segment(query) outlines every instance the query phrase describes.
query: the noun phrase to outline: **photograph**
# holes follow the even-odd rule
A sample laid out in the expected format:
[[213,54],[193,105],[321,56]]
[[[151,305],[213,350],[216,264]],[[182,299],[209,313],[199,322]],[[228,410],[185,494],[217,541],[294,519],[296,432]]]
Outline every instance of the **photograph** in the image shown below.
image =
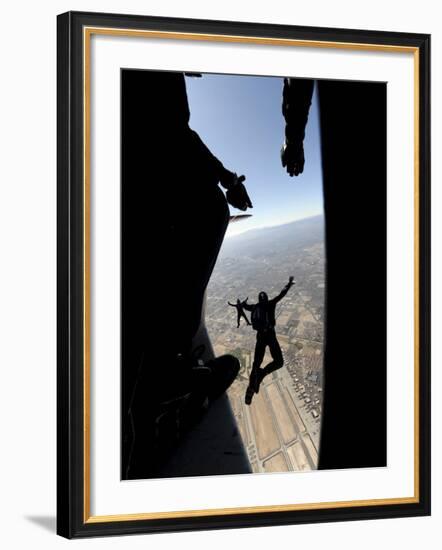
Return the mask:
[[429,79],[430,37],[425,34],[79,12],[68,12],[58,16],[57,77],[57,239],[57,469],[57,532],[66,538],[428,515],[430,510],[429,211]]
[[323,468],[386,467],[386,84],[279,77],[139,70],[121,69],[121,275],[122,479],[299,471]]
[[3,6],[1,113],[2,150],[1,173],[1,312],[2,418],[1,489],[2,545],[5,549],[56,550],[97,543],[110,549],[271,550],[276,546],[318,550],[433,550],[442,536],[442,368],[442,292],[437,281],[442,278],[442,154],[442,109],[442,30],[439,3],[423,0],[408,10],[386,0],[287,2],[171,0],[149,1],[92,0],[59,2],[19,0]]

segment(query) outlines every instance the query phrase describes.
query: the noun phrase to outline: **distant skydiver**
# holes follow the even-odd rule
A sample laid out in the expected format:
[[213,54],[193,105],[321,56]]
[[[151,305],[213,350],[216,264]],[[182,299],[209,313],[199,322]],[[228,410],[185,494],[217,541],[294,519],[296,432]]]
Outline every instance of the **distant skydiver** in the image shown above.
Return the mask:
[[[245,404],[250,405],[254,393],[258,393],[260,385],[265,376],[276,370],[280,369],[283,365],[283,358],[281,349],[275,333],[275,308],[277,303],[286,295],[288,291],[294,284],[294,278],[290,277],[288,283],[276,297],[269,299],[267,294],[261,290],[258,303],[249,305],[245,300],[242,304],[244,309],[251,312],[252,328],[257,331],[254,358],[252,369],[245,397]],[[260,367],[264,358],[265,352],[267,345],[273,360],[262,369]]]
[[248,299],[247,297],[242,303],[238,297],[236,304],[228,302],[229,305],[236,308],[237,310],[237,328],[241,327],[240,326],[240,321],[242,316],[243,317],[248,325],[250,325],[251,324],[248,319],[245,313],[243,308],[246,303]]

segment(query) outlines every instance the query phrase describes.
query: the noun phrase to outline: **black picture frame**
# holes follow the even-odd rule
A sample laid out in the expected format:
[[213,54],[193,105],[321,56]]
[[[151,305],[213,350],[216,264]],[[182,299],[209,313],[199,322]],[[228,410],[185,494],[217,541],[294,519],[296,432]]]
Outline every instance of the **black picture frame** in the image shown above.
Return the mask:
[[[301,523],[421,516],[430,514],[430,36],[426,34],[401,33],[203,20],[184,19],[98,13],[69,12],[58,16],[57,27],[57,309],[57,533],[65,538],[278,525]],[[418,205],[419,221],[417,238],[419,254],[416,260],[419,277],[419,286],[417,296],[419,325],[418,330],[418,404],[417,482],[415,499],[397,503],[372,502],[362,505],[319,506],[315,508],[275,511],[271,509],[188,516],[172,516],[94,519],[89,512],[89,494],[84,478],[89,474],[85,456],[85,403],[89,391],[85,378],[84,362],[85,352],[85,309],[88,303],[85,297],[85,250],[89,245],[85,238],[84,177],[85,156],[84,145],[85,126],[84,109],[84,54],[85,28],[100,27],[120,30],[125,29],[240,37],[244,39],[265,38],[337,44],[409,48],[418,59],[418,120],[419,138],[416,144],[418,167]]]

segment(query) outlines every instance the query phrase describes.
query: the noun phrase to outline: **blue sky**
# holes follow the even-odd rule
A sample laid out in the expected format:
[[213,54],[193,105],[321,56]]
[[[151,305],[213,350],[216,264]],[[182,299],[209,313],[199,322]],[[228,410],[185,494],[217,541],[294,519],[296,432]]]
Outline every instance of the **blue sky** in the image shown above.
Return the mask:
[[[228,169],[246,176],[245,183],[253,204],[253,209],[247,211],[253,218],[229,225],[228,235],[233,235],[250,229],[281,224],[321,213],[323,206],[321,158],[320,153],[318,107],[315,93],[309,117],[304,145],[306,161],[304,172],[300,176],[291,178],[282,167],[280,160],[280,150],[284,137],[284,121],[281,110],[283,78],[227,75],[203,75],[202,79],[185,77],[191,114],[190,126],[196,130],[210,149]],[[232,214],[240,212],[230,207]]]

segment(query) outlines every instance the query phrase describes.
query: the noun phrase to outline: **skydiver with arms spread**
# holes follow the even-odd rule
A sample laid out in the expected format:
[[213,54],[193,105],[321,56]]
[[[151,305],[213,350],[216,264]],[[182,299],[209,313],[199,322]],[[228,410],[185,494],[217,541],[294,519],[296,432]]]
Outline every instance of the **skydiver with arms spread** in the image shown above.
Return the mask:
[[[288,291],[294,284],[294,278],[290,276],[289,281],[279,294],[271,300],[263,290],[259,294],[259,301],[255,304],[249,304],[243,302],[244,309],[251,312],[252,327],[257,333],[253,364],[248,386],[245,397],[245,403],[250,405],[254,393],[258,393],[260,385],[265,376],[281,368],[284,363],[281,348],[277,339],[275,328],[275,312],[276,304],[286,295]],[[267,346],[273,360],[262,369],[260,368],[264,357]]]

